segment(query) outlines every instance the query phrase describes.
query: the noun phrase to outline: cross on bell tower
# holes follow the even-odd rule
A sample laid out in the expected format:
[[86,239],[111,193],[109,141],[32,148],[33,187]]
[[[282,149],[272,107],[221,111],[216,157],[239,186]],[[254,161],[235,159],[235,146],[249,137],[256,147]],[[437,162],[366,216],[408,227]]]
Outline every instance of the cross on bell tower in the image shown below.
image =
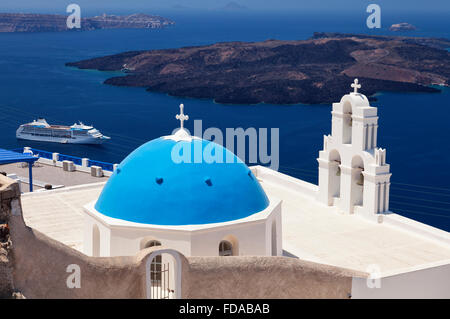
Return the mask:
[[183,109],[184,111],[184,104],[180,104],[180,114],[177,114],[176,117],[177,120],[180,120],[180,125],[181,129],[184,129],[184,121],[189,119],[189,116],[184,114]]
[[356,94],[358,93],[358,89],[362,88],[361,87],[361,84],[359,84],[359,81],[356,77],[354,80],[354,83],[351,84],[351,87],[354,88],[354,92],[352,92]]

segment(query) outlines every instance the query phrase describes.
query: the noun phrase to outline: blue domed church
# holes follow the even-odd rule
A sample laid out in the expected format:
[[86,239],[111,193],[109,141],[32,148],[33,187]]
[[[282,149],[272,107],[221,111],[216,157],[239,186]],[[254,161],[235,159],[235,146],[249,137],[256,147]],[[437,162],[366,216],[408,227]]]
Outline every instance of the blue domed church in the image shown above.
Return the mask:
[[116,168],[97,200],[85,206],[84,253],[93,256],[114,256],[135,255],[139,250],[156,245],[162,245],[179,251],[186,256],[281,255],[281,201],[267,196],[251,169],[234,154],[219,144],[190,135],[182,123],[189,118],[183,112],[183,105],[180,105],[181,111],[177,118],[181,123],[181,128],[173,135],[161,137],[146,143],[129,154]]

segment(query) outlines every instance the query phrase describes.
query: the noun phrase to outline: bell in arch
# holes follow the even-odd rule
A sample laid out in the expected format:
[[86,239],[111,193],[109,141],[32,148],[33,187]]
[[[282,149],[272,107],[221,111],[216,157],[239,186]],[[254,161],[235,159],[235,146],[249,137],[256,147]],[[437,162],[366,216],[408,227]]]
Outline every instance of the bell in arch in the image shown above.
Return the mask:
[[364,185],[364,176],[361,172],[357,181],[356,184],[361,186]]
[[341,167],[340,169],[341,161],[339,160],[334,160],[334,164],[335,163],[337,167],[336,176],[341,176]]

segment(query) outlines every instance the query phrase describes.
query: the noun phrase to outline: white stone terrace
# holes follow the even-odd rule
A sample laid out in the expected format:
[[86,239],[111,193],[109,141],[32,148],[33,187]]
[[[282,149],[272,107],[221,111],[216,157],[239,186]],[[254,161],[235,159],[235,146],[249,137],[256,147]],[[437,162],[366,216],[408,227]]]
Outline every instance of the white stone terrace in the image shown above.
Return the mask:
[[254,172],[267,194],[274,196],[282,200],[282,225],[283,249],[290,254],[305,260],[367,272],[375,265],[379,268],[382,276],[387,276],[443,265],[450,264],[450,234],[446,232],[395,214],[376,216],[369,218],[355,214],[350,215],[341,213],[334,207],[327,206],[314,200],[317,186],[271,170],[263,167],[255,167]]
[[85,204],[98,198],[105,182],[101,182],[58,189],[49,191],[37,192],[23,194],[21,198],[24,220],[27,225],[45,234],[51,238],[59,241],[77,250],[82,251],[83,245],[83,222],[82,209]]

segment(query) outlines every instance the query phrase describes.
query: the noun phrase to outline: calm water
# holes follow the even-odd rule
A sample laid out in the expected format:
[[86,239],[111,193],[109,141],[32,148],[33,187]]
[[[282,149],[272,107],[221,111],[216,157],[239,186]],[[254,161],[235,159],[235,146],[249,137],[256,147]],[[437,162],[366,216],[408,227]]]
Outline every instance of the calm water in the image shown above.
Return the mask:
[[[280,171],[317,183],[317,155],[322,146],[323,134],[329,134],[331,124],[330,105],[293,105],[287,106],[265,105],[250,106],[240,105],[220,105],[208,100],[182,99],[160,94],[148,93],[144,89],[111,87],[101,84],[104,80],[114,74],[68,68],[63,65],[67,62],[133,50],[176,47],[207,44],[222,41],[258,41],[271,38],[284,39],[306,39],[315,31],[389,33],[384,29],[373,32],[365,28],[365,17],[358,14],[339,17],[285,14],[273,17],[265,15],[235,15],[214,13],[186,14],[169,12],[163,13],[177,22],[177,26],[161,30],[107,30],[78,33],[0,34],[0,147],[10,149],[26,146],[110,162],[119,162],[131,151],[146,141],[171,133],[178,124],[174,117],[181,102],[191,119],[186,126],[192,130],[193,119],[202,119],[204,128],[251,127],[280,128]],[[450,185],[446,181],[450,180],[450,145],[449,140],[450,90],[444,89],[441,94],[379,94],[378,101],[371,104],[379,108],[380,121],[378,145],[387,149],[387,160],[391,164],[392,178],[391,207],[398,213],[450,231]],[[16,141],[15,132],[19,124],[30,121],[39,116],[45,117],[50,123],[69,124],[79,120],[91,124],[112,137],[110,143],[100,146],[78,146]],[[450,24],[445,17],[403,17],[395,19],[386,16],[382,23],[387,26],[395,22],[408,21],[420,27],[415,36],[449,37]]]

